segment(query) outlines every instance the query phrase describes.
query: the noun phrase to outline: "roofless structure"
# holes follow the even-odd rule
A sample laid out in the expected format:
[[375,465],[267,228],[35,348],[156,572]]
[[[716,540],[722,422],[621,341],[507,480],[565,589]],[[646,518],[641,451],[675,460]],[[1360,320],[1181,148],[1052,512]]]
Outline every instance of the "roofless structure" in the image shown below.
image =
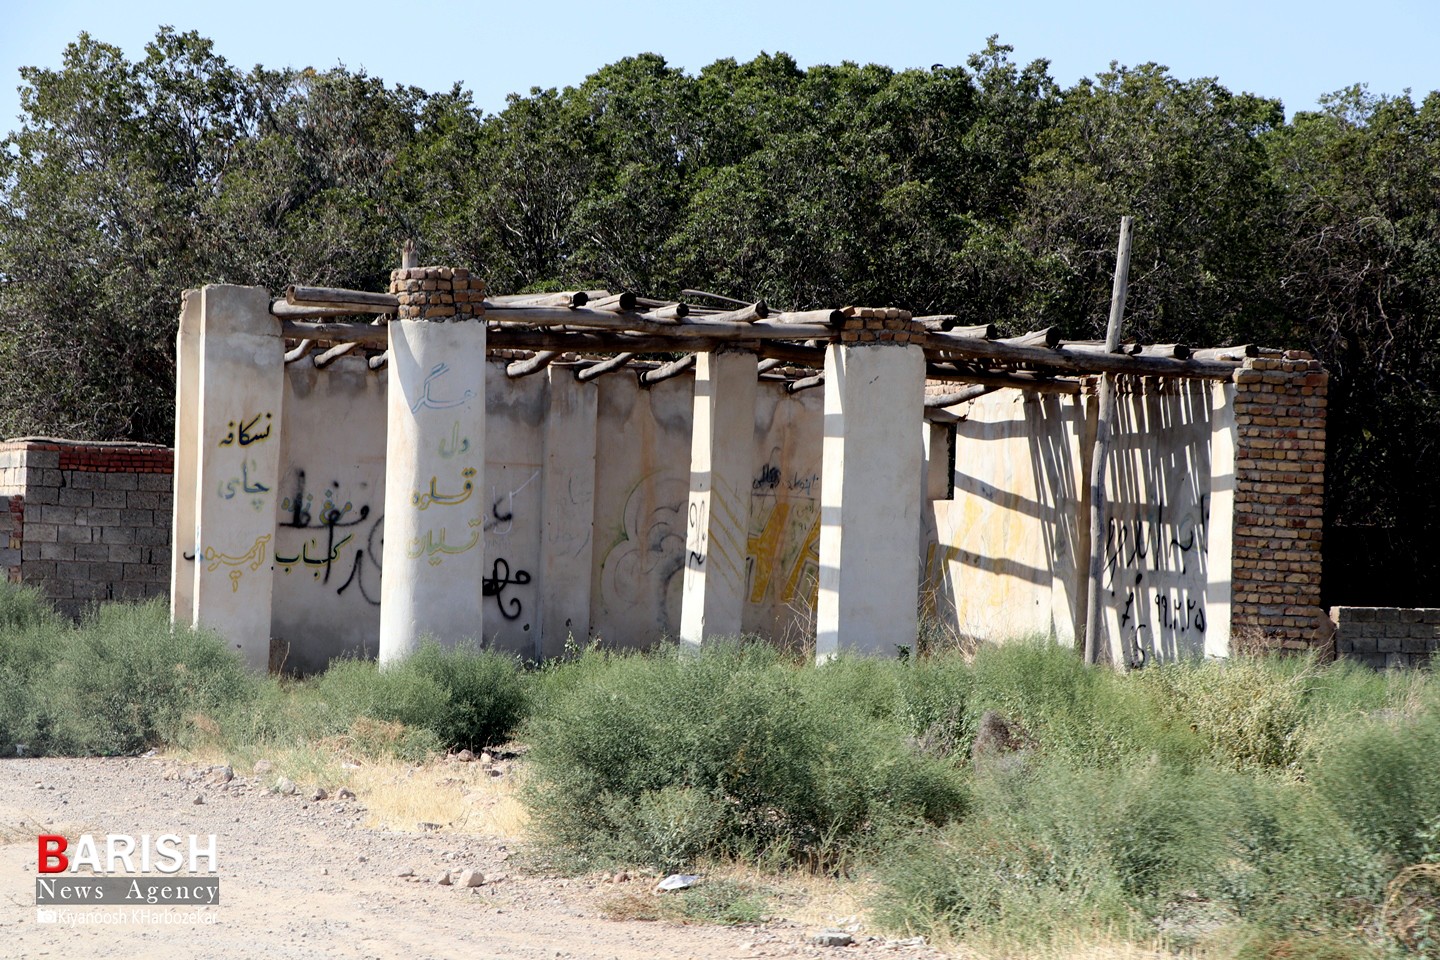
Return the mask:
[[[648,545],[646,557],[678,555],[679,638],[693,644],[747,630],[747,607],[772,589],[765,550],[813,552],[813,599],[801,596],[820,658],[846,651],[887,654],[914,644],[922,610],[962,633],[1029,632],[1038,623],[1065,642],[1084,637],[1088,599],[1097,596],[1108,658],[1123,662],[1229,651],[1233,629],[1265,631],[1294,646],[1309,642],[1318,592],[1325,374],[1307,354],[1260,348],[1062,341],[1053,328],[1011,337],[893,308],[848,306],[791,313],[691,290],[675,302],[601,290],[496,297],[463,267],[401,267],[385,293],[292,285],[279,299],[258,288],[209,287],[187,294],[179,335],[174,617],[220,628],[258,669],[270,662],[280,616],[275,585],[315,556],[314,579],[342,576],[360,513],[329,476],[298,468],[306,443],[282,438],[327,372],[346,368],[384,394],[383,497],[365,516],[384,518],[383,538],[369,542],[379,620],[373,639],[347,641],[386,660],[404,656],[427,634],[445,642],[495,635],[523,584],[539,591],[533,634],[510,646],[539,657],[597,631],[594,594],[624,575],[599,554],[609,528],[581,502],[605,486],[606,457],[648,459],[649,449],[614,449],[625,430],[607,436],[594,394],[608,381],[643,391],[681,380],[689,399],[683,527]],[[546,406],[534,419],[539,548],[523,581],[486,552],[509,507],[497,507],[494,463],[525,460],[487,442],[487,423],[542,379]],[[814,530],[771,533],[756,507],[772,480],[760,409],[787,410],[785,397],[808,404],[793,431],[816,440],[818,471],[801,489],[815,504]],[[1015,575],[1020,548],[971,546],[1005,509],[1040,523],[1043,544]],[[1095,384],[1109,376],[1122,397],[1114,451],[1096,445]],[[1095,531],[1084,483],[1096,456],[1112,465],[1114,510]],[[987,453],[1024,434],[1030,445],[1030,480],[1009,492],[993,478],[1014,471]],[[1028,585],[1022,610],[996,585],[1008,575]],[[656,642],[666,630],[661,616],[648,636],[619,638],[628,643]],[[314,481],[329,485],[323,508],[309,506]],[[330,410],[333,432],[359,414]],[[1166,484],[1183,472],[1184,507]],[[305,538],[302,551],[282,541],[294,530]],[[625,541],[645,539],[623,521]],[[982,517],[961,531],[961,513]],[[1089,563],[1091,535],[1102,551]]]

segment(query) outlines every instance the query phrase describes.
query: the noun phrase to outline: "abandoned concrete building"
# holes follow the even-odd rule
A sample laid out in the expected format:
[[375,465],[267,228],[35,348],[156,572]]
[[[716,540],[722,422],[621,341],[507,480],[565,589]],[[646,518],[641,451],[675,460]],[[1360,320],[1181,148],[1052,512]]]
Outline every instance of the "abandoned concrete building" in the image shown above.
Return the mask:
[[[892,655],[915,644],[919,628],[988,639],[1040,634],[1071,645],[1084,638],[1092,597],[1103,648],[1130,663],[1227,653],[1243,631],[1295,648],[1329,639],[1318,601],[1327,373],[1307,355],[1277,350],[1061,343],[1051,330],[1012,338],[890,308],[771,313],[763,303],[708,307],[598,292],[492,297],[461,267],[398,269],[387,293],[293,287],[278,299],[262,288],[210,286],[185,294],[180,320],[170,593],[173,618],[216,628],[257,668],[318,669],[339,653],[399,658],[428,635],[447,643],[470,639],[538,659],[596,639],[621,648],[751,633],[833,655],[845,650]],[[1089,492],[1098,430],[1097,386],[1110,382],[1115,401],[1100,499]]]

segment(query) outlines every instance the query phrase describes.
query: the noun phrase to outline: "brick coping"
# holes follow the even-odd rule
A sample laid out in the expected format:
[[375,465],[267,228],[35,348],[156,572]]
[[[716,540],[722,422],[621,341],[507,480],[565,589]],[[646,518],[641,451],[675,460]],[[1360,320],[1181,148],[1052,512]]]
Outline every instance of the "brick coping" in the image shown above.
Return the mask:
[[0,451],[7,452],[13,450],[69,450],[91,448],[113,450],[137,450],[147,452],[168,452],[172,449],[167,445],[125,441],[87,441],[39,436],[6,439],[0,442]]

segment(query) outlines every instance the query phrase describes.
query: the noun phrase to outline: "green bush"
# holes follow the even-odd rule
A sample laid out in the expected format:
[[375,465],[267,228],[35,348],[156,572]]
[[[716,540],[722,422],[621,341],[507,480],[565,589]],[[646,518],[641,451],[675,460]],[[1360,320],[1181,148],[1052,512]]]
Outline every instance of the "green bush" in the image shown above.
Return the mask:
[[54,644],[46,667],[32,678],[30,705],[20,734],[36,753],[117,755],[137,752],[148,747],[183,742],[195,734],[195,720],[214,716],[253,696],[259,680],[249,675],[241,661],[214,634],[171,625],[162,603],[153,602],[141,605],[104,604],[76,628],[43,625],[27,633],[32,641],[42,638]]
[[6,656],[5,648],[10,640],[21,632],[33,630],[43,625],[55,625],[59,619],[53,608],[38,590],[0,580],[0,641],[0,663]]
[[207,739],[227,745],[296,745],[333,738],[349,752],[417,760],[446,746],[477,748],[506,740],[528,710],[528,682],[516,658],[468,647],[447,650],[428,642],[409,658],[381,672],[371,661],[339,660],[317,679],[296,683],[252,676],[223,642],[209,633],[171,625],[163,604],[104,604],[78,625],[57,616],[34,590],[0,583],[0,755],[11,753],[19,743],[33,754],[123,754],[165,744],[188,745]]
[[1424,831],[1440,817],[1440,716],[1432,710],[1421,715],[1359,719],[1344,727],[1337,723],[1326,740],[1317,746],[1311,774],[1316,790],[1351,828],[1391,859],[1393,868],[1418,861],[1425,852]]
[[506,741],[528,712],[528,687],[521,663],[516,657],[466,646],[444,649],[435,644],[425,644],[400,667],[434,681],[447,692],[447,708],[427,726],[449,747],[476,749]]
[[1193,732],[1181,725],[1159,722],[1153,697],[1132,678],[1107,669],[1089,669],[1073,651],[1043,640],[983,647],[974,658],[969,724],[975,724],[984,710],[994,709],[1029,732],[1045,756],[1084,766],[1108,766],[1133,758],[1160,757],[1169,761],[1188,762],[1201,752]]
[[588,857],[649,863],[669,870],[707,855],[729,855],[833,867],[888,824],[911,818],[942,821],[964,810],[965,796],[955,769],[906,747],[903,728],[893,720],[894,697],[857,695],[857,679],[876,679],[897,667],[840,662],[816,669],[790,663],[770,647],[754,644],[716,644],[693,656],[672,651],[619,657],[592,652],[565,669],[575,672],[568,682],[554,684],[544,706],[527,727],[533,778],[528,797],[538,825],[554,843]]
[[1226,830],[1231,850],[1220,871],[1220,883],[1213,895],[1245,920],[1279,928],[1329,928],[1336,931],[1356,930],[1373,917],[1386,880],[1382,857],[1320,793],[1305,784],[1271,777],[1235,777],[1231,782],[1232,801]]
[[975,779],[974,816],[943,828],[927,840],[911,842],[904,855],[881,865],[885,892],[877,906],[880,922],[894,929],[931,936],[969,936],[981,933],[1022,942],[1038,942],[1071,927],[1140,928],[1145,917],[1185,889],[1212,885],[1224,852],[1223,828],[1227,811],[1223,791],[1209,778],[1145,763],[1086,770],[1053,759],[1022,770],[988,772]]
[[373,661],[336,660],[313,684],[328,729],[345,728],[358,716],[430,731],[442,746],[475,749],[504,741],[524,717],[527,707],[525,679],[517,658],[469,647],[444,648],[434,643],[424,643],[411,657],[380,670]]
[[981,714],[974,709],[975,681],[969,664],[958,654],[948,653],[918,658],[901,675],[903,680],[898,695],[898,720],[909,732],[914,743],[927,754],[961,760],[967,758]]
[[975,815],[922,838],[910,837],[900,856],[888,855],[879,868],[884,881],[876,917],[889,929],[941,938],[978,938],[1029,946],[1068,931],[1106,931],[1146,941],[1162,933],[1180,945],[1238,923],[1350,933],[1372,918],[1384,885],[1377,855],[1311,790],[1303,784],[1254,778],[1215,768],[1189,769],[1139,761],[1087,770],[1051,759],[1022,770],[980,774],[974,786]]
[[1187,724],[1196,732],[1212,762],[1235,770],[1297,770],[1308,725],[1324,710],[1312,697],[1320,670],[1312,659],[1300,657],[1240,657],[1229,660],[1165,665],[1144,673],[1138,680],[1153,689],[1163,720],[1178,725]]

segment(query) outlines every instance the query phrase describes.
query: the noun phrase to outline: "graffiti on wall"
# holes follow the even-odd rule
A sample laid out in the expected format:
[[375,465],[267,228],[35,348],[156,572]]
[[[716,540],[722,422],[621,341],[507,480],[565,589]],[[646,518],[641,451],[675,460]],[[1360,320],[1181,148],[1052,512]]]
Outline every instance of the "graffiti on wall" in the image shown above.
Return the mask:
[[820,521],[822,516],[817,502],[774,499],[769,502],[768,509],[759,505],[752,510],[747,547],[746,569],[748,602],[752,604],[791,604],[798,600],[813,606],[818,588]]
[[463,405],[475,397],[475,392],[467,387],[459,395],[444,399],[435,396],[434,392],[437,382],[443,379],[450,371],[448,364],[442,362],[433,366],[423,382],[420,394],[410,406],[411,413],[417,413],[422,408],[437,410],[451,409]]
[[1204,604],[1205,586],[1206,525],[1209,519],[1209,495],[1202,495],[1195,507],[1176,511],[1163,501],[1127,519],[1112,516],[1106,523],[1102,588],[1107,590],[1117,613],[1124,646],[1138,666],[1153,658],[1156,646],[1168,639],[1179,645],[1188,633],[1204,634],[1207,624]]
[[[242,418],[228,422],[226,435],[216,445],[222,447],[237,444],[243,447],[265,440],[270,436],[273,425],[273,413],[267,412],[263,414],[257,414],[248,420]],[[263,417],[265,428],[263,432],[255,430]]]
[[364,602],[371,606],[379,607],[381,598],[380,585],[383,551],[383,514],[370,523],[364,546],[357,546],[350,568],[349,577],[334,591],[341,597],[353,586]]
[[432,505],[451,506],[460,504],[468,500],[473,492],[473,479],[477,472],[474,467],[465,467],[460,472],[462,482],[458,490],[452,493],[442,493],[437,490],[438,476],[432,476],[429,482],[428,491],[415,491],[411,497],[411,504],[419,510],[426,510]]
[[236,555],[227,554],[211,546],[205,547],[201,555],[206,565],[205,569],[213,573],[223,566],[231,568],[227,574],[231,584],[232,592],[238,592],[244,569],[248,568],[252,572],[257,571],[266,561],[268,546],[272,539],[270,534],[259,536],[246,552]]
[[286,536],[291,545],[283,548],[278,541],[275,548],[275,564],[283,573],[289,574],[298,568],[310,572],[314,580],[328,586],[344,572],[349,573],[334,591],[342,597],[351,587],[369,605],[378,605],[380,596],[378,584],[383,540],[383,516],[373,516],[370,504],[356,504],[355,499],[345,493],[339,481],[330,481],[321,492],[317,506],[315,493],[308,488],[307,471],[295,468],[292,481],[286,485],[292,491],[279,502],[282,518],[277,525],[279,532],[294,530],[312,534],[294,545],[294,537]]
[[506,559],[498,557],[493,560],[491,576],[482,579],[482,593],[484,597],[493,597],[502,616],[507,620],[513,621],[519,619],[523,613],[523,605],[521,599],[513,595],[507,597],[506,592],[507,588],[513,586],[524,586],[531,582],[530,572],[518,568],[512,574],[510,564]]
[[600,596],[602,601],[615,607],[634,607],[651,610],[659,629],[669,630],[679,623],[679,608],[672,603],[678,600],[678,585],[672,591],[672,582],[685,568],[688,491],[688,479],[654,473],[639,480],[629,492],[613,539],[600,557]]
[[793,605],[800,603],[813,608],[818,593],[819,547],[821,513],[819,501],[820,475],[814,471],[786,469],[780,448],[774,448],[752,480],[745,567],[747,602],[753,605]]
[[287,516],[277,524],[281,529],[318,530],[319,534],[303,541],[298,551],[291,553],[283,552],[277,543],[274,562],[288,575],[297,565],[308,569],[314,578],[328,585],[334,567],[355,537],[355,531],[339,532],[362,525],[370,515],[370,506],[362,505],[357,509],[353,502],[340,493],[340,483],[334,481],[321,493],[321,505],[316,509],[313,493],[306,490],[307,479],[305,470],[295,470],[294,492],[281,500],[281,509]]
[[537,467],[525,481],[513,489],[493,495],[488,518],[485,521],[483,529],[488,534],[493,534],[498,537],[508,536],[512,529],[515,518],[515,499],[540,476],[540,471]]

